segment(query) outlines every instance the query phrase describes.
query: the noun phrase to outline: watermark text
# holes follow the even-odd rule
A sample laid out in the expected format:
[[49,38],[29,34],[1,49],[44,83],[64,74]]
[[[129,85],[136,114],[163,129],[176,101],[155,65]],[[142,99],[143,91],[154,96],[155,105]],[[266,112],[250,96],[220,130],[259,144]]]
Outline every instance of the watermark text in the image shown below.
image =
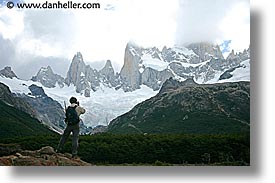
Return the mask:
[[58,1],[54,2],[50,2],[46,1],[43,3],[27,3],[23,2],[19,3],[15,3],[11,1],[8,1],[6,5],[9,9],[15,8],[22,9],[100,9],[100,3],[82,2],[84,3],[76,3],[72,1],[62,2]]

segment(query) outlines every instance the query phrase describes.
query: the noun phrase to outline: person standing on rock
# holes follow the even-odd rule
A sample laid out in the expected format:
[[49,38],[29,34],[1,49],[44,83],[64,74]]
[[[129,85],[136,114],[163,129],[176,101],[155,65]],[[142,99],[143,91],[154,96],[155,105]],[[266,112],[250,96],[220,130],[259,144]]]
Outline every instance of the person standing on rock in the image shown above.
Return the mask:
[[69,101],[70,101],[71,105],[66,108],[66,116],[65,121],[67,125],[61,138],[58,146],[56,152],[61,152],[65,143],[69,136],[72,131],[72,157],[75,158],[77,157],[78,141],[80,128],[79,124],[80,120],[80,115],[85,113],[85,109],[84,108],[79,106],[79,103],[75,97],[71,97]]

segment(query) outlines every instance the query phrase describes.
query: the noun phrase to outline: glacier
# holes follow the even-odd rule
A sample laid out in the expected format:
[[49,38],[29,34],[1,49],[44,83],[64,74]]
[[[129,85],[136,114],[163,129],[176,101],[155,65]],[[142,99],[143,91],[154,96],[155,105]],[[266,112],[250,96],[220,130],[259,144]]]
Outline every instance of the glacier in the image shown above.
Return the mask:
[[42,87],[47,95],[61,104],[65,109],[64,101],[68,107],[70,97],[75,96],[79,101],[81,106],[82,106],[86,109],[86,113],[81,117],[83,121],[86,126],[94,128],[95,126],[102,125],[107,126],[110,121],[119,116],[127,112],[139,103],[156,95],[158,91],[154,91],[150,88],[144,85],[141,86],[141,88],[132,92],[125,92],[121,89],[117,90],[101,85],[99,90],[91,93],[91,97],[86,97],[75,91],[75,86],[72,85],[68,86],[67,85],[61,88],[58,84],[53,88],[48,88],[43,86],[40,82],[36,82],[29,80],[23,80],[16,78],[8,78],[0,76],[0,82],[8,85],[12,93],[24,94],[29,95],[30,91],[28,87],[34,84],[38,86]]

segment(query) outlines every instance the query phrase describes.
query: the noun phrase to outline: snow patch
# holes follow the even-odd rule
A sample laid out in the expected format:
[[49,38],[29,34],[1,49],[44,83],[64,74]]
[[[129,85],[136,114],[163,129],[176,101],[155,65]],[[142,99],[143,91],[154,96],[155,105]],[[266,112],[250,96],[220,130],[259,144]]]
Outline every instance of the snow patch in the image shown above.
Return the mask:
[[193,51],[193,50],[185,48],[186,47],[173,47],[172,50],[178,53],[185,55],[196,55]]
[[149,67],[158,71],[161,71],[167,68],[169,64],[168,62],[165,62],[161,60],[155,58],[151,58],[153,57],[149,54],[144,54],[146,55],[143,55],[141,59],[143,60],[143,64],[145,67]]
[[140,68],[139,71],[141,73],[145,72],[144,71],[144,68]]

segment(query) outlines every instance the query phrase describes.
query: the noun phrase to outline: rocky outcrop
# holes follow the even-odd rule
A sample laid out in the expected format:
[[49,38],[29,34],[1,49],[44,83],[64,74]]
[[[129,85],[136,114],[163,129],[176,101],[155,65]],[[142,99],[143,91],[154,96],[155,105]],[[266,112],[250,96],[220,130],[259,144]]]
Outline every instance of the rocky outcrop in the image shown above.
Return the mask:
[[3,76],[11,79],[14,78],[18,78],[14,72],[12,71],[11,67],[5,67],[4,69],[0,70],[0,76]]
[[20,152],[18,152],[13,155],[6,156],[2,157],[0,157],[0,166],[91,166],[91,164],[83,161],[80,158],[76,159],[72,158],[71,154],[65,153],[66,154],[56,153],[52,147],[48,146],[45,147],[42,147],[41,149],[34,151],[25,150]]
[[163,71],[158,71],[149,67],[148,67],[146,68],[145,68],[143,73],[141,75],[141,83],[153,89],[154,90],[159,90],[163,83],[169,78],[174,76],[172,72],[168,69],[162,70]]
[[158,95],[163,93],[166,92],[173,90],[175,90],[181,87],[194,86],[198,85],[194,80],[194,79],[195,78],[191,77],[182,82],[176,80],[171,77],[171,78],[168,79],[162,86],[158,94]]
[[39,71],[36,76],[32,77],[31,81],[36,81],[40,82],[43,86],[50,88],[52,88],[56,86],[57,83],[60,87],[64,87],[64,85],[65,79],[61,76],[57,74],[55,74],[52,70],[50,66],[47,67],[42,67]]

